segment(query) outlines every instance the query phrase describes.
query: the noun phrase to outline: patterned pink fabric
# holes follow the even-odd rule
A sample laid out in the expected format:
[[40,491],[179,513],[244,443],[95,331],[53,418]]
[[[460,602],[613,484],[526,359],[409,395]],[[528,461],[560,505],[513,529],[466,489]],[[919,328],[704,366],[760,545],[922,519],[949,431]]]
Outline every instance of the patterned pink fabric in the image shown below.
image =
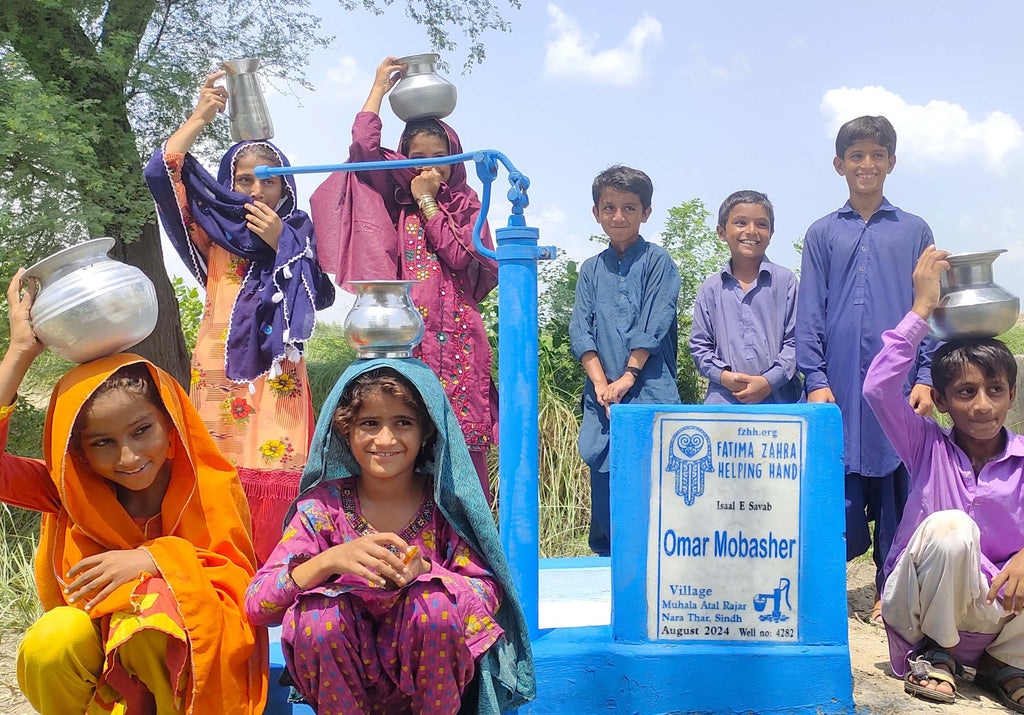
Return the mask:
[[502,597],[501,588],[481,560],[446,522],[432,499],[433,487],[427,483],[419,511],[399,536],[418,547],[431,564],[431,570],[403,589],[381,588],[353,575],[343,575],[307,591],[301,591],[290,576],[292,568],[320,552],[377,530],[361,516],[353,479],[326,482],[301,499],[281,541],[256,575],[245,600],[250,621],[258,625],[283,624],[281,640],[285,657],[298,689],[320,715],[371,712],[457,713],[463,691],[474,675],[474,661],[504,634],[493,618]]
[[[379,171],[332,175],[312,196],[311,204],[323,269],[334,274],[339,286],[353,280],[400,279],[421,281],[410,292],[425,321],[426,332],[415,354],[435,371],[445,388],[470,450],[487,450],[497,437],[497,393],[491,380],[491,351],[478,305],[497,284],[497,263],[480,255],[473,247],[472,230],[480,209],[479,199],[467,182],[465,166],[453,165],[449,183],[442,184],[436,199],[441,211],[428,221],[423,222],[408,191],[412,170]],[[349,159],[356,162],[399,158],[397,153],[380,146],[381,123],[378,115],[363,111],[356,116]],[[452,128],[439,122],[448,134],[451,153],[460,153],[462,146]],[[486,224],[481,238],[485,246],[494,248]]]

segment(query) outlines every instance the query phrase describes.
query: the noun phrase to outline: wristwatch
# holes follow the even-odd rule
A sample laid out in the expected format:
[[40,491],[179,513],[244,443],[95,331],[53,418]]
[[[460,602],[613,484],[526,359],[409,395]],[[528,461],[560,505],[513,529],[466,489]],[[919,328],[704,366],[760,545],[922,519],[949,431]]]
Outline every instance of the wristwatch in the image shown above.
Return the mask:
[[624,372],[632,374],[634,378],[638,378],[641,373],[641,369],[637,367],[631,366],[627,366]]

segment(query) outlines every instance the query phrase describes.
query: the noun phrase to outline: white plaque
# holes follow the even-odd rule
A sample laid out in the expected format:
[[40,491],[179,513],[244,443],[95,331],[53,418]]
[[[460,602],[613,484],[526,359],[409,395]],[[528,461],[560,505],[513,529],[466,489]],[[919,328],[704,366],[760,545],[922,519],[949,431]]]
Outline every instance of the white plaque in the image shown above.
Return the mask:
[[651,514],[648,542],[648,637],[652,640],[686,640],[791,642],[798,640],[798,608],[800,553],[800,488],[805,462],[807,425],[804,419],[786,415],[715,413],[659,413],[654,419],[651,473]]

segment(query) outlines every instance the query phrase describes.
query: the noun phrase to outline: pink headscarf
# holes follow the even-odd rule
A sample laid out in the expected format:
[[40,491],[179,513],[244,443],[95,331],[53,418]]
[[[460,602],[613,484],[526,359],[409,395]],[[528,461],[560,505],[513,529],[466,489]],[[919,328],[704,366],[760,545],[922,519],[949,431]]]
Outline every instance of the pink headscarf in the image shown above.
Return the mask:
[[[309,200],[316,230],[320,264],[323,270],[335,274],[335,282],[342,287],[349,281],[397,279],[401,270],[399,229],[403,226],[407,214],[418,209],[408,187],[419,171],[409,168],[367,172],[335,172],[319,186]],[[441,184],[435,200],[447,215],[453,231],[470,236],[481,206],[478,195],[468,184],[465,164],[452,164],[448,181]],[[485,270],[476,262],[472,262],[464,272],[465,285],[478,303],[496,286],[495,273]],[[461,140],[447,123],[434,119],[447,136],[450,155],[463,153]],[[379,147],[380,159],[391,160],[408,158],[393,150]],[[486,247],[494,249],[486,223],[481,233],[481,240]],[[357,116],[355,132],[366,112]]]

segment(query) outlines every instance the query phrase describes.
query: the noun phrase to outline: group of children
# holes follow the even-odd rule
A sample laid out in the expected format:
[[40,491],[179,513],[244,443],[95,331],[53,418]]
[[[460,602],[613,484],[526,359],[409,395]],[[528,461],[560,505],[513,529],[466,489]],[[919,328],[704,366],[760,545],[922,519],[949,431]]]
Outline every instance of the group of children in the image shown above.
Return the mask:
[[[883,182],[895,165],[896,132],[885,117],[863,116],[844,124],[837,135],[834,168],[848,183],[847,204],[812,224],[804,240],[799,291],[795,274],[764,256],[774,229],[774,210],[766,195],[752,190],[731,194],[719,209],[717,234],[730,248],[730,261],[704,281],[695,300],[689,348],[698,371],[708,380],[707,404],[834,403],[841,409],[844,435],[847,559],[873,548],[877,594],[871,620],[886,626],[893,672],[904,679],[907,693],[953,703],[963,662],[976,666],[975,683],[989,690],[1009,709],[1024,713],[1024,620],[1015,620],[1024,606],[1024,442],[1003,425],[1015,395],[1016,363],[1006,346],[995,339],[950,341],[937,348],[926,321],[939,299],[939,273],[949,267],[924,221],[890,204],[883,195]],[[581,267],[570,328],[571,348],[586,373],[579,447],[592,479],[591,549],[602,556],[610,553],[608,473],[610,405],[617,403],[676,403],[676,309],[681,277],[666,252],[639,235],[651,211],[652,182],[643,172],[617,165],[601,173],[593,183],[594,215],[608,237],[610,246]],[[954,426],[946,431],[929,418],[934,406],[951,417]]]
[[[18,655],[18,684],[39,712],[192,713],[213,702],[225,713],[261,713],[267,693],[266,625],[281,624],[284,655],[294,686],[318,713],[456,713],[463,707],[506,712],[536,694],[528,634],[490,511],[485,452],[495,439],[497,414],[490,351],[476,304],[496,286],[496,265],[473,249],[471,228],[481,207],[461,165],[331,176],[312,200],[317,239],[289,178],[258,179],[255,165],[287,166],[285,154],[265,140],[231,146],[214,179],[188,151],[226,102],[215,73],[206,80],[195,112],[154,156],[145,173],[171,241],[208,292],[188,395],[164,372],[137,356],[121,354],[76,367],[55,386],[45,421],[44,462],[2,454],[0,500],[44,513],[35,575],[46,613],[27,633]],[[933,351],[925,321],[936,302],[944,252],[934,250],[927,224],[884,201],[882,183],[895,164],[895,132],[883,117],[863,117],[844,125],[837,138],[835,168],[849,182],[850,202],[812,226],[805,241],[800,291],[794,275],[764,257],[775,226],[772,204],[764,194],[742,190],[725,199],[716,231],[730,247],[731,261],[702,285],[695,307],[690,353],[709,383],[708,403],[837,402],[844,416],[849,557],[868,550],[872,520],[882,616],[889,633],[893,668],[912,693],[952,700],[962,661],[977,663],[977,681],[1024,713],[1024,659],[1015,618],[1024,604],[1024,515],[1021,511],[1024,443],[1002,426],[1015,393],[1015,361],[998,341],[961,341]],[[587,372],[579,446],[590,471],[594,506],[589,545],[599,554],[610,554],[608,455],[610,406],[630,402],[676,403],[678,270],[666,250],[639,235],[651,212],[652,182],[643,172],[615,165],[593,181],[594,214],[610,245],[581,266],[570,328],[571,350]],[[421,281],[412,293],[427,326],[416,360],[358,360],[339,379],[315,425],[301,351],[334,290],[321,265],[339,281],[404,278]],[[381,147],[379,108],[402,66],[389,56],[378,68],[368,100],[354,122],[350,160],[438,157],[461,151],[457,134],[438,119],[408,123],[397,153]],[[18,387],[42,347],[30,328],[33,286],[22,288],[20,272],[7,290],[12,340],[0,364],[0,444],[4,443]],[[949,432],[926,418],[934,404],[954,419]]]
[[[47,411],[43,462],[4,454],[0,460],[0,500],[42,512],[43,526],[35,573],[46,614],[28,630],[18,653],[18,683],[35,709],[48,712],[262,713],[268,690],[267,625],[282,624],[281,641],[292,683],[320,714],[506,712],[535,697],[528,633],[490,511],[485,453],[495,438],[497,413],[490,352],[477,304],[497,285],[496,264],[473,250],[471,231],[481,205],[461,165],[353,176],[339,192],[333,176],[318,195],[318,235],[333,263],[321,261],[310,215],[300,211],[293,179],[255,177],[256,165],[288,166],[286,155],[267,140],[241,141],[225,153],[215,178],[188,152],[202,131],[225,107],[227,95],[217,72],[205,80],[195,112],[154,155],[145,172],[167,234],[207,293],[187,395],[165,372],[136,355],[116,355],[76,367],[57,383]],[[357,279],[411,279],[428,334],[412,360],[358,360],[340,377],[315,425],[302,351],[320,311],[335,299],[324,264],[340,284]],[[401,65],[387,57],[353,129],[352,160],[435,157],[462,151],[456,134],[438,119],[410,123],[401,136],[401,154],[380,148],[380,99],[395,85]],[[17,274],[8,288],[11,341],[0,365],[0,445],[4,444],[19,385],[43,347],[31,329],[30,312],[36,291]]]

